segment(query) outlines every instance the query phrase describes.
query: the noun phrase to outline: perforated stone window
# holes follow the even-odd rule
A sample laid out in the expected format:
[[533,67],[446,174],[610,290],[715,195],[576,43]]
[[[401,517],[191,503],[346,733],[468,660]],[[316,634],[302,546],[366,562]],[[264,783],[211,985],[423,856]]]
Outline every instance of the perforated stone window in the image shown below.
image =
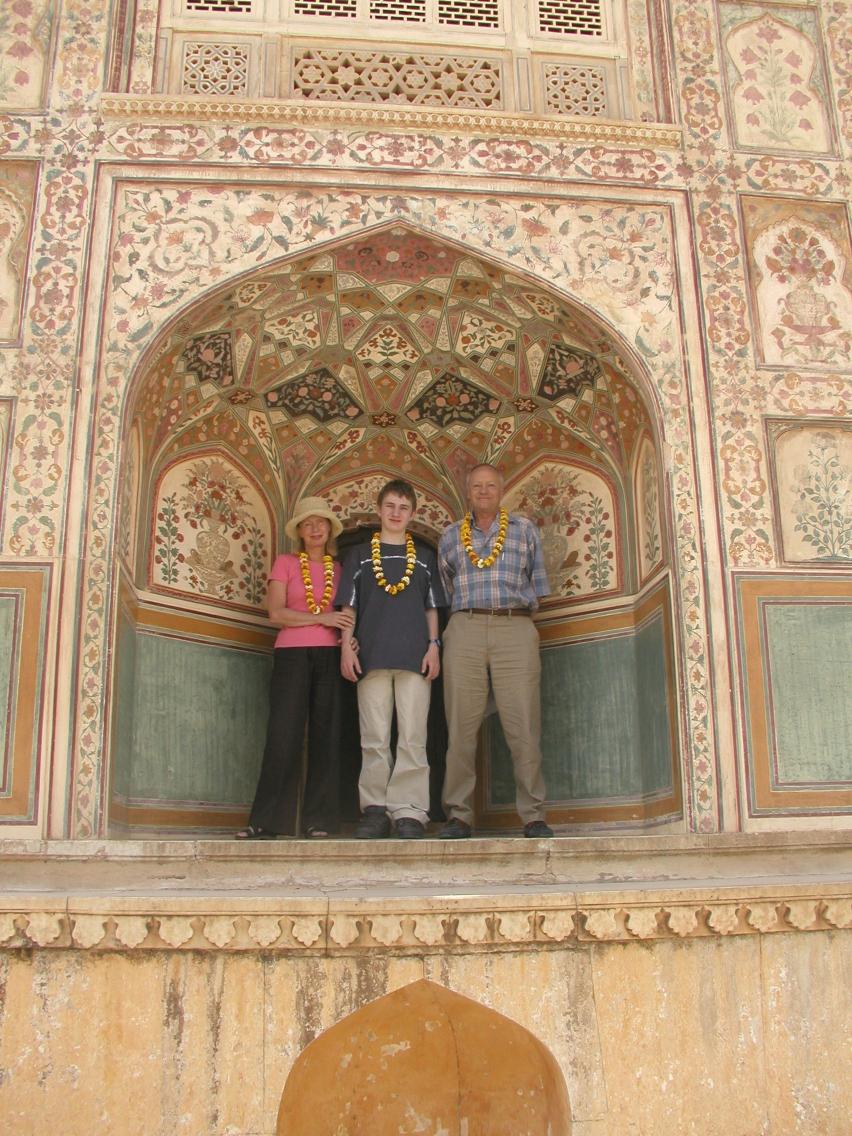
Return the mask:
[[438,22],[443,25],[465,28],[495,29],[501,26],[499,0],[438,0]]
[[590,36],[601,37],[604,33],[604,16],[602,0],[537,0],[537,27],[540,32],[574,36]]
[[291,96],[321,100],[401,103],[474,109],[502,109],[501,60],[475,57],[360,51],[348,51],[312,47],[293,51]]
[[185,0],[186,10],[193,13],[202,14],[206,13],[228,15],[248,15],[252,13],[253,7],[253,0]]
[[245,45],[231,43],[195,42],[185,42],[184,47],[182,87],[182,93],[215,96],[230,96],[247,94],[249,90],[249,73],[250,51]]
[[370,7],[370,18],[378,20],[391,20],[416,23],[424,23],[426,19],[426,10],[424,0],[372,0]]
[[355,19],[357,15],[357,0],[294,0],[293,5],[294,16],[315,16],[349,18]]
[[588,0],[160,0],[160,53],[155,90],[217,96],[236,96],[415,105],[556,115],[654,120],[660,98],[652,75],[630,76],[630,57],[654,58],[654,39],[647,15],[657,0]]
[[585,64],[544,63],[543,67],[545,107],[547,113],[589,117],[609,117],[610,113],[607,86],[607,73],[605,67]]
[[427,24],[443,26],[498,29],[501,25],[501,0],[292,0],[294,16],[318,16]]

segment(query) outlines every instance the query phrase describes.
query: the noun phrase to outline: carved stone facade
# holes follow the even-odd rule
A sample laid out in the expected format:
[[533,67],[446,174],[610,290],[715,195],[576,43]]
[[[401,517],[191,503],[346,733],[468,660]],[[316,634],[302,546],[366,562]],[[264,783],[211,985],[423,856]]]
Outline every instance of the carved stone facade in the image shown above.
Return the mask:
[[[528,860],[473,900],[445,891],[424,901],[299,895],[296,873],[275,897],[248,901],[112,889],[105,897],[7,880],[0,905],[0,955],[16,1021],[44,1030],[29,967],[66,992],[83,971],[108,1022],[115,975],[139,965],[138,1005],[165,1007],[165,1052],[185,1054],[175,973],[220,966],[250,997],[223,996],[236,1015],[274,1013],[256,992],[265,982],[292,1011],[293,1037],[278,1035],[254,1112],[217,1083],[206,1093],[223,1111],[188,1111],[200,1132],[270,1132],[283,1081],[300,1047],[344,1014],[429,972],[520,1019],[552,1048],[567,1076],[576,1135],[712,1130],[839,1132],[849,1115],[809,1056],[806,1022],[826,1023],[827,1062],[841,1030],[838,943],[849,931],[848,865],[833,863],[788,887],[789,864],[776,863],[774,879],[713,885],[726,854],[712,847],[698,881],[656,891],[603,885],[614,854],[604,834],[668,841],[847,833],[852,813],[852,549],[848,500],[852,467],[852,228],[849,221],[852,17],[847,3],[713,0],[134,0],[21,0],[0,10],[0,642],[0,830],[6,864],[20,841],[36,841],[43,857],[175,834],[190,862],[200,835],[220,845],[246,817],[262,741],[271,631],[263,611],[264,576],[299,494],[325,493],[351,534],[367,523],[381,482],[403,471],[420,493],[419,536],[433,543],[464,507],[464,473],[484,457],[505,469],[509,501],[539,524],[554,588],[537,617],[543,660],[545,770],[558,844],[595,840],[601,878],[582,895],[562,876],[530,885]],[[634,1120],[624,1086],[637,1084],[615,1028],[636,1013],[638,1041],[685,1053],[675,1018],[655,1029],[661,988],[691,1024],[674,1109]],[[505,743],[492,721],[483,730],[479,829],[497,835],[516,826]],[[564,985],[598,999],[600,1019],[569,1043]],[[761,1002],[777,1011],[758,1054],[728,1009]],[[721,1112],[708,1084],[725,1061],[749,1116]],[[41,1083],[68,1086],[89,1038]],[[19,1053],[5,1050],[0,1093],[21,1087]],[[14,1094],[19,1129],[32,1128],[31,1093]],[[693,981],[694,1004],[683,1003],[668,969]],[[704,1024],[719,1012],[723,1041],[705,1046]],[[163,1130],[184,1113],[165,1092]],[[647,1099],[663,1099],[665,1053]],[[576,1072],[576,1044],[602,1061]],[[753,983],[729,987],[744,958]],[[814,968],[825,1001],[808,1000]],[[786,1096],[763,1072],[780,1068]]]

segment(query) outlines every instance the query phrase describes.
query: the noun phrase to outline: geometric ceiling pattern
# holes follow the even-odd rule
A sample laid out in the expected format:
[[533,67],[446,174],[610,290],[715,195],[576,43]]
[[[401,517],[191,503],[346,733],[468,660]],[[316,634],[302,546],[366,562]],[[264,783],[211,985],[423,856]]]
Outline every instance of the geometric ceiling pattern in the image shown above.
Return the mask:
[[431,238],[407,226],[397,225],[266,268],[203,301],[172,326],[161,340],[136,393],[134,412],[146,469],[158,468],[168,456],[218,441],[253,465],[260,485],[276,486],[289,502],[301,491],[370,469],[404,473],[417,485],[449,476],[460,486],[465,472],[476,460],[497,460],[511,469],[529,465],[538,455],[569,449],[624,479],[642,430],[651,428],[644,403],[608,337],[582,312],[545,290],[459,246]]

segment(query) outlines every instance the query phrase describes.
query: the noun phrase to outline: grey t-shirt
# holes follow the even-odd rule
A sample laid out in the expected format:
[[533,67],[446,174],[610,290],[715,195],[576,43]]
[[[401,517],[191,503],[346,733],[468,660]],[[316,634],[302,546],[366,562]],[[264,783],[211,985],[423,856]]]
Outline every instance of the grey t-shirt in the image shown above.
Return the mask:
[[[415,539],[416,563],[409,585],[394,596],[377,585],[373,569],[370,543],[363,543],[352,549],[346,557],[334,602],[336,606],[351,606],[356,612],[355,636],[359,645],[358,658],[364,675],[375,669],[401,669],[420,673],[429,638],[425,609],[447,606],[439,574],[435,552]],[[406,546],[381,543],[382,572],[389,584],[399,583],[406,571]]]

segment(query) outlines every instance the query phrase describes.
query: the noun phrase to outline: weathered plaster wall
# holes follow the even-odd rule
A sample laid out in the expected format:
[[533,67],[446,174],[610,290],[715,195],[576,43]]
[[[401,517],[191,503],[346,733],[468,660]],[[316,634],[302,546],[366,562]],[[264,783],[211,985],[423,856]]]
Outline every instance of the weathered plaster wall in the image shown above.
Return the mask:
[[[283,901],[241,901],[239,914],[210,902],[75,904],[70,916],[38,908],[0,917],[0,936],[14,931],[0,957],[4,1012],[0,1021],[0,1106],[8,1124],[20,1131],[48,1131],[60,1116],[63,1136],[94,1132],[272,1136],[283,1086],[295,1059],[323,1031],[374,999],[424,977],[493,1008],[529,1029],[555,1056],[567,1083],[575,1136],[722,1136],[727,1133],[840,1136],[848,1131],[850,1067],[848,944],[848,899],[834,900],[828,891],[753,895],[731,889],[723,896],[690,902],[688,895],[580,896],[577,918],[553,895],[500,901],[434,900],[321,905]],[[375,1132],[390,1134],[377,1113]]]

